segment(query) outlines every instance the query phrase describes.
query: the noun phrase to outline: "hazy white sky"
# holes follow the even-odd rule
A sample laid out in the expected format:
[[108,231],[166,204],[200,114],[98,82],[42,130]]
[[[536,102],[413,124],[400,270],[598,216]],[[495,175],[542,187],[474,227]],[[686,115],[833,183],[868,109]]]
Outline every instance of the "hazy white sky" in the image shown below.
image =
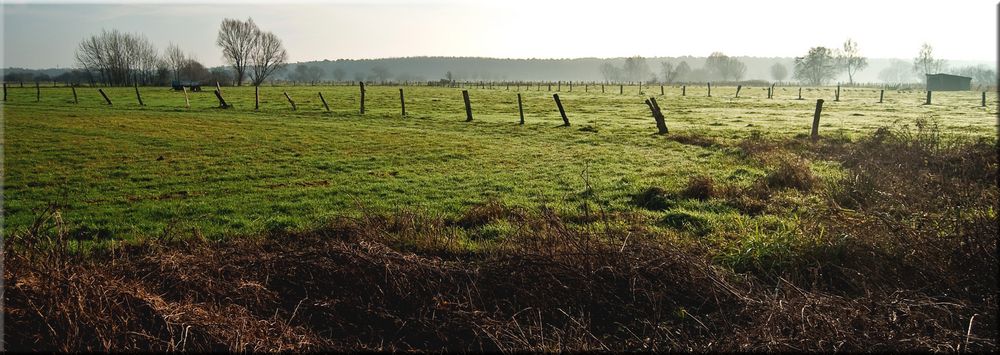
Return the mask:
[[275,32],[284,42],[292,62],[324,59],[417,56],[474,56],[516,58],[545,58],[707,55],[716,50],[734,56],[801,56],[814,46],[839,47],[847,37],[857,40],[863,55],[874,58],[913,58],[924,41],[933,45],[936,58],[995,61],[997,50],[997,3],[983,0],[891,1],[855,0],[819,1],[652,1],[632,0],[576,1],[512,0],[496,1],[401,0],[351,1],[300,1],[291,5],[257,1],[218,1],[211,5],[190,3],[110,2],[95,4],[7,1],[3,5],[3,67],[45,68],[74,66],[73,53],[80,40],[105,28],[143,33],[162,49],[172,41],[210,67],[222,64],[220,51],[214,44],[220,20],[227,17],[252,18],[261,28]]

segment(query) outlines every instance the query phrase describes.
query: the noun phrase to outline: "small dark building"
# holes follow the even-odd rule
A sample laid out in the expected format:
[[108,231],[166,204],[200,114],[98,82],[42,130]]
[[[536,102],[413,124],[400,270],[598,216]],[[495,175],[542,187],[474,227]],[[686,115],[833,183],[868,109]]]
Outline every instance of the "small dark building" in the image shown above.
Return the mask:
[[926,74],[926,91],[966,91],[971,90],[971,82],[972,78],[962,76],[946,74]]

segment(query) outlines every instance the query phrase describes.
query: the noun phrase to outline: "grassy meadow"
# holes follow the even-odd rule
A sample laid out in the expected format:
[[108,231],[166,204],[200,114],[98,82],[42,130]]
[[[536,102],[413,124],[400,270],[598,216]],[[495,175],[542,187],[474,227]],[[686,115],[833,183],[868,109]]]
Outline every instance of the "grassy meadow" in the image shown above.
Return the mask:
[[[920,118],[937,124],[943,134],[988,137],[996,134],[995,105],[980,107],[978,92],[935,93],[933,105],[923,105],[924,93],[887,91],[883,104],[878,104],[878,89],[843,88],[841,102],[833,102],[833,88],[805,88],[799,101],[796,87],[776,87],[774,99],[766,99],[766,87],[747,87],[734,99],[735,87],[715,87],[707,98],[705,86],[689,86],[682,98],[680,87],[643,87],[644,96],[632,85],[619,95],[619,86],[573,86],[563,85],[560,94],[572,126],[564,128],[548,87],[469,88],[475,121],[466,124],[460,88],[405,87],[407,117],[400,116],[398,86],[367,86],[365,115],[359,114],[359,89],[354,86],[261,87],[261,109],[253,110],[253,87],[222,88],[233,109],[220,110],[211,88],[189,94],[191,108],[185,108],[184,94],[160,87],[141,88],[145,106],[138,105],[133,88],[105,88],[114,105],[107,106],[95,88],[78,88],[79,104],[75,104],[69,87],[41,87],[41,102],[35,102],[35,87],[11,87],[4,108],[4,198],[5,230],[26,229],[47,206],[55,206],[81,240],[128,240],[159,235],[169,228],[183,228],[211,238],[258,234],[262,231],[309,228],[333,216],[375,211],[411,210],[457,218],[471,206],[490,201],[531,208],[548,206],[571,216],[587,209],[638,213],[656,219],[671,211],[694,215],[718,226],[745,219],[736,209],[714,200],[681,199],[666,212],[646,209],[634,204],[635,196],[652,187],[677,192],[694,176],[704,176],[735,186],[747,186],[768,173],[766,167],[741,155],[735,145],[750,136],[800,139],[809,133],[816,97],[825,99],[820,134],[845,139],[871,133],[881,126],[910,126]],[[665,112],[670,134],[659,137],[643,98],[655,96]],[[831,183],[842,178],[843,170],[834,162],[815,160],[808,164],[820,179]],[[751,219],[794,221],[795,212],[774,211]],[[526,124],[518,125],[516,90],[522,94]],[[316,93],[323,92],[333,113],[326,113]],[[293,112],[283,93],[295,100],[298,109]]]
[[[919,91],[887,91],[881,104],[876,89],[844,88],[836,102],[833,87],[813,88],[778,87],[772,100],[761,87],[714,87],[710,98],[703,87],[646,87],[607,88],[563,85],[559,94],[572,125],[564,127],[550,91],[521,88],[526,123],[518,124],[517,87],[469,88],[474,120],[466,123],[461,88],[405,87],[407,116],[401,117],[397,86],[368,86],[365,115],[359,114],[357,86],[261,86],[261,109],[253,110],[253,87],[222,88],[232,108],[220,109],[212,91],[191,93],[187,109],[183,93],[164,88],[141,88],[145,107],[137,104],[134,88],[106,88],[114,106],[107,106],[95,88],[77,88],[78,105],[67,87],[43,87],[37,103],[35,87],[11,87],[3,107],[3,216],[6,348],[11,350],[298,351],[330,350],[587,351],[997,351],[997,286],[997,262],[997,186],[996,95],[982,108],[978,92],[935,93],[932,106]],[[653,96],[663,110],[670,133],[659,136],[644,98]],[[819,140],[809,139],[815,102],[824,98]],[[318,93],[327,99],[333,112],[323,110]],[[297,102],[293,112],[283,93]]]

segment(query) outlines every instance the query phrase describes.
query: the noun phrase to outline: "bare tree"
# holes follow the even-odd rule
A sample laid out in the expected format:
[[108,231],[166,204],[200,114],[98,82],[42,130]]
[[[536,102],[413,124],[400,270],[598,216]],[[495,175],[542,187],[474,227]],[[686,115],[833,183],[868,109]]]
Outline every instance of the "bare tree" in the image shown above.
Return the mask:
[[795,58],[795,69],[794,76],[799,80],[810,85],[821,85],[837,76],[839,69],[836,58],[831,50],[824,47],[814,47],[809,50],[807,56]]
[[851,39],[848,39],[844,42],[842,51],[838,54],[838,59],[840,63],[849,76],[849,83],[853,86],[853,77],[858,71],[862,70],[868,66],[867,58],[861,56],[856,42]]
[[163,66],[157,50],[147,38],[139,34],[126,33],[116,30],[104,31],[83,40],[78,47],[75,55],[78,65],[90,74],[97,73],[101,81],[109,85],[117,85],[124,86],[134,84],[144,84],[152,82],[156,76],[158,69]]
[[776,81],[779,82],[783,81],[788,76],[788,72],[786,66],[780,63],[775,63],[771,66],[770,70],[772,78]]
[[631,81],[640,81],[648,77],[652,73],[646,60],[644,57],[637,55],[626,59],[623,70],[624,71],[625,79]]
[[[284,66],[287,60],[287,53],[282,44],[281,40],[271,32],[263,32],[258,30],[253,41],[255,45],[249,57],[249,76],[254,86],[259,86],[270,75]],[[239,72],[236,77],[239,78]]]
[[921,82],[926,81],[926,74],[931,74],[939,72],[943,70],[947,64],[945,60],[935,60],[933,56],[933,49],[929,44],[924,43],[913,63],[913,70],[918,76]]
[[622,69],[617,67],[612,64],[608,63],[603,63],[600,67],[600,71],[602,75],[606,82],[616,82],[622,80]]
[[387,80],[391,75],[389,69],[383,65],[379,64],[374,66],[370,69],[372,72],[374,79],[379,82],[383,82]]
[[897,59],[891,60],[889,65],[881,70],[878,75],[879,80],[887,84],[896,85],[909,82],[912,78],[912,66],[905,61]]
[[260,35],[260,30],[250,17],[246,22],[235,19],[227,19],[223,19],[217,38],[217,45],[222,48],[224,59],[234,68],[237,87],[241,85],[251,59],[254,54]]
[[164,57],[168,68],[172,74],[173,80],[180,80],[180,68],[185,65],[188,59],[181,49],[177,45],[170,43],[165,50]]
[[720,79],[725,81],[732,80],[741,80],[744,76],[746,72],[746,65],[741,61],[733,57],[730,57],[720,52],[713,52],[706,60],[705,65],[710,77],[714,79]]

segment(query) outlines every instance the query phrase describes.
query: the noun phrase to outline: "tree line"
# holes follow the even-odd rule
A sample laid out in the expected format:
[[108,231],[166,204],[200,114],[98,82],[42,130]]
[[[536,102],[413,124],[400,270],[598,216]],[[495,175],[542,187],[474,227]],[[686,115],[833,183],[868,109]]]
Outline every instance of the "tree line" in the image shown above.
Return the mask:
[[231,69],[218,68],[208,69],[196,60],[194,55],[185,54],[179,47],[171,43],[162,53],[143,34],[123,32],[115,29],[102,31],[83,40],[79,45],[75,54],[78,71],[70,72],[66,78],[112,86],[151,85],[163,85],[168,81],[211,81],[241,85],[247,77],[253,85],[259,85],[285,65],[289,57],[281,41],[274,33],[260,29],[249,17],[247,20],[225,19],[221,23],[216,43],[222,51],[222,55]]

